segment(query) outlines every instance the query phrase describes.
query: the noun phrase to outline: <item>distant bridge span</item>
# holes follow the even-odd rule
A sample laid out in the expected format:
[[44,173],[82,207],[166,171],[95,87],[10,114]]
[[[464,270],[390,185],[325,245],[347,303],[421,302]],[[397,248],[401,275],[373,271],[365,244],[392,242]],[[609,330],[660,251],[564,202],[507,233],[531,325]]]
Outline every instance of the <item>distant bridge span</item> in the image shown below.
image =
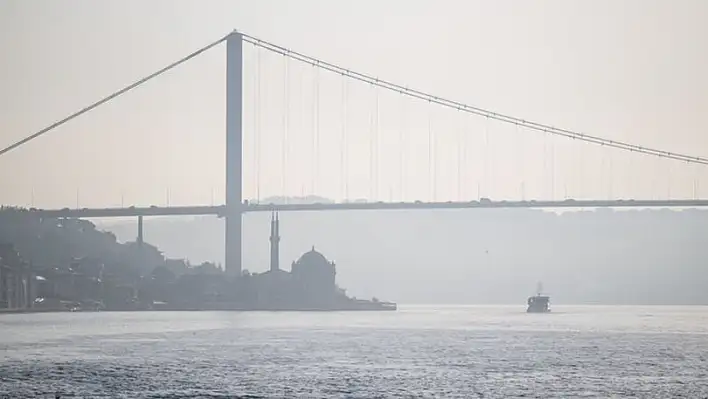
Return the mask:
[[[483,200],[464,202],[405,202],[391,203],[383,202],[361,203],[325,203],[303,204],[258,204],[252,203],[244,204],[234,211],[242,213],[270,211],[320,211],[343,210],[392,210],[455,209],[528,208],[545,209],[580,208],[685,208],[708,207],[708,200],[575,200],[553,201],[487,201]],[[49,209],[31,209],[29,212],[45,218],[109,218],[113,217],[211,215],[222,217],[226,215],[226,205],[216,206],[126,207],[117,208]]]

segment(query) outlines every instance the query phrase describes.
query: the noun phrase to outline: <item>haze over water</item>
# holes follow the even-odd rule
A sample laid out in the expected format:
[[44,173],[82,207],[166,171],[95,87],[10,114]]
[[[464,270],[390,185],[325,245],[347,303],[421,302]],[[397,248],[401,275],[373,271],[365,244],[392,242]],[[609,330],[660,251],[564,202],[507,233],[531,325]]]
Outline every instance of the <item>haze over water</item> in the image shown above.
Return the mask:
[[522,306],[403,306],[399,312],[317,313],[161,312],[44,314],[7,315],[0,318],[2,361],[0,365],[0,395],[12,393],[15,398],[59,392],[66,396],[152,398],[181,397],[230,397],[247,394],[251,397],[367,397],[469,397],[490,398],[513,397],[577,397],[698,398],[708,396],[708,307],[556,307],[553,314],[527,315]]
[[[525,211],[304,214],[283,215],[282,263],[285,268],[313,245],[337,264],[337,283],[353,295],[405,303],[398,312],[368,313],[110,312],[0,315],[0,397],[156,397],[348,397],[573,398],[577,397],[708,398],[708,307],[560,306],[568,303],[708,304],[708,212],[696,210],[549,214]],[[0,150],[235,29],[343,67],[473,106],[600,137],[706,158],[708,86],[707,2],[642,0],[489,2],[391,0],[387,2],[257,1],[176,2],[172,1],[37,2],[0,0],[0,121]],[[249,45],[244,49],[243,198],[310,196],[377,201],[624,199],[707,198],[708,169],[700,165],[614,150],[436,106],[312,67]],[[225,52],[224,45],[1,158],[0,204],[42,208],[220,204],[225,201]],[[177,222],[146,220],[145,238],[170,257],[223,263],[223,220],[202,218]],[[56,258],[122,253],[114,238],[80,228],[42,242],[35,230],[14,242],[32,264],[54,265]],[[254,273],[268,268],[268,214],[244,216],[244,265]],[[554,302],[552,315],[526,315],[525,300],[538,280],[544,282]],[[136,219],[124,225],[101,225],[124,241],[136,240]],[[404,306],[409,303],[510,303],[514,306]],[[17,228],[5,228],[7,237],[22,236]],[[143,264],[147,276],[155,265]]]

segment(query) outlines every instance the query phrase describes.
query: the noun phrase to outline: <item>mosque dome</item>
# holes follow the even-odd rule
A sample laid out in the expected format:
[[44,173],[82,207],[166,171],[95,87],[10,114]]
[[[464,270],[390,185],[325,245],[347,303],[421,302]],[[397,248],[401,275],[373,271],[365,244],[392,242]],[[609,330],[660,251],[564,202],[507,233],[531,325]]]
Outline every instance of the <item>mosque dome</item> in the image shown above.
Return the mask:
[[321,253],[315,250],[314,245],[311,250],[305,253],[297,260],[297,264],[304,265],[310,265],[315,266],[324,265],[328,265],[331,263]]

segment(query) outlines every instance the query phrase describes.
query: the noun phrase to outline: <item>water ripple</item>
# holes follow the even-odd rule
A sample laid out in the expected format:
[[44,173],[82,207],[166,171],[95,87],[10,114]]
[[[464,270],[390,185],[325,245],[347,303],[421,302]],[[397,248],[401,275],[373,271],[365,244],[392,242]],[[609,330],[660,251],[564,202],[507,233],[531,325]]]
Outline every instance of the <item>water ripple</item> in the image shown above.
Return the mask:
[[[599,328],[585,316],[567,319],[541,319],[518,315],[502,323],[487,308],[444,312],[449,321],[437,320],[436,328],[430,328],[430,312],[401,311],[386,317],[364,313],[343,316],[339,314],[253,314],[217,313],[129,314],[113,313],[69,316],[45,315],[24,316],[24,322],[0,318],[0,326],[6,334],[2,337],[3,360],[0,364],[0,397],[24,398],[60,394],[64,397],[99,398],[257,398],[286,397],[321,398],[388,398],[393,397],[438,398],[579,398],[594,397],[653,398],[708,398],[708,339],[701,328],[672,331],[677,315],[652,312],[655,331],[635,331],[615,324]],[[459,319],[475,321],[460,328]],[[54,328],[36,331],[38,325]],[[554,328],[541,328],[551,322]],[[638,312],[636,318],[647,318]]]

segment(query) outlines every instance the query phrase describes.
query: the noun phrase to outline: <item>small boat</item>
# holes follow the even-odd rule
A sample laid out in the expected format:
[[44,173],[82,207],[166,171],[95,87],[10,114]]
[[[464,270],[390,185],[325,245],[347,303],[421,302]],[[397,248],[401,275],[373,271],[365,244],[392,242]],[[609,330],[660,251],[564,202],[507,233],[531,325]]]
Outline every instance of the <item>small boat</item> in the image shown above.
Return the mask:
[[550,296],[542,294],[542,286],[539,282],[537,290],[537,294],[528,298],[527,303],[527,313],[546,313],[550,312]]

